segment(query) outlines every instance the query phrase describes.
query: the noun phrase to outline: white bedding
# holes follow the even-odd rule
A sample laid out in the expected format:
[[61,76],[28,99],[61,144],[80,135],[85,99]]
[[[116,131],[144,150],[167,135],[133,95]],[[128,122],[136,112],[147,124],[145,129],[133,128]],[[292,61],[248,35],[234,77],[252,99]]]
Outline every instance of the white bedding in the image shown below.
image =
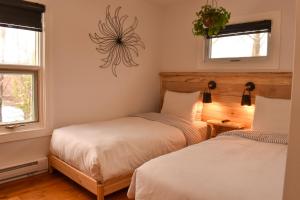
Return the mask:
[[137,200],[281,200],[282,196],[286,159],[287,145],[279,144],[265,143],[234,136],[220,136],[218,137],[186,148],[182,150],[159,157],[144,164],[135,171],[130,188],[128,192],[128,196]]
[[102,182],[115,177],[133,172],[138,167],[145,162],[153,158],[182,148],[186,146],[186,140],[181,130],[172,126],[138,117],[127,117],[114,120],[94,123],[89,124],[75,125],[55,130],[52,136],[50,148],[51,153],[93,178]]

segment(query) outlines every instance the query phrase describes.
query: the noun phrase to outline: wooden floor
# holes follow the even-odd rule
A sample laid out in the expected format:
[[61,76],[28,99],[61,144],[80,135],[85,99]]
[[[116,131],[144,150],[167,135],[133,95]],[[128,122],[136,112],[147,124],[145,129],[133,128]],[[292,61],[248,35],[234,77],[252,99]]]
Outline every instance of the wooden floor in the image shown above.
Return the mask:
[[[20,180],[0,185],[0,200],[63,200],[96,200],[96,196],[89,192],[66,177],[57,172],[51,174],[44,174]],[[129,200],[126,196],[127,190],[123,190],[121,191],[105,197],[105,200]]]

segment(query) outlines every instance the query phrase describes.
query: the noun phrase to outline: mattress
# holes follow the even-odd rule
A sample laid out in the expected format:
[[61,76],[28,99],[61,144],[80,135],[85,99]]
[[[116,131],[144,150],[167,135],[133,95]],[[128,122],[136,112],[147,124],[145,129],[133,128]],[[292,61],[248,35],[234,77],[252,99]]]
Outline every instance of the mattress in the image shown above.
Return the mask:
[[[164,200],[168,199],[177,200],[267,200],[281,200],[282,198],[285,169],[287,148],[287,145],[283,144],[261,142],[271,137],[265,136],[259,137],[259,141],[254,140],[247,138],[234,136],[233,134],[215,138],[160,157],[152,160],[144,164],[135,171],[129,191],[128,196],[137,200]],[[280,138],[272,141],[280,141]]]
[[[175,127],[160,122],[139,117],[126,117],[109,121],[105,121],[78,125],[74,125],[54,130],[51,141],[50,148],[51,153],[72,166],[78,169],[87,175],[101,182],[120,176],[131,173],[138,167],[147,161],[158,156],[180,149],[186,146],[187,142],[185,137],[181,130]],[[207,128],[204,122],[202,131]]]

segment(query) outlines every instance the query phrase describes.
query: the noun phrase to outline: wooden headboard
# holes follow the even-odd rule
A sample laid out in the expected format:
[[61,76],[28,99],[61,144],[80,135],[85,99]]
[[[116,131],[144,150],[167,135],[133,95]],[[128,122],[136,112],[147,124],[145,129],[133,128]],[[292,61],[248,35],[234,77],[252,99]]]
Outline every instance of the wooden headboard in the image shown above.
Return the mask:
[[251,127],[255,106],[245,107],[241,105],[241,97],[246,83],[250,81],[255,83],[256,88],[252,93],[252,101],[255,105],[255,95],[258,95],[271,98],[275,98],[290,99],[291,93],[292,73],[278,72],[266,72],[244,73],[239,73],[219,72],[215,73],[211,72],[208,73],[204,72],[165,72],[160,73],[161,81],[161,102],[163,102],[164,94],[166,90],[181,92],[186,92],[203,91],[207,86],[209,81],[214,80],[217,84],[217,88],[211,91],[213,102],[212,104],[204,104],[202,112],[202,120],[205,121],[209,119],[229,119],[233,121],[242,123],[247,127]]

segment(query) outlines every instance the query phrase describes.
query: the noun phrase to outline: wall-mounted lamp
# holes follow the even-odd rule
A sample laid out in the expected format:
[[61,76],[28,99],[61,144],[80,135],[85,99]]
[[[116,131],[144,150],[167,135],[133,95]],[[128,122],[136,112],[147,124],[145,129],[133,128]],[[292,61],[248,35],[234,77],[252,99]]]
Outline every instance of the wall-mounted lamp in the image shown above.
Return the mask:
[[203,95],[203,103],[212,103],[212,99],[210,90],[211,90],[215,89],[217,85],[215,81],[210,81],[208,84],[208,86],[207,91],[205,88]]
[[249,82],[245,84],[245,89],[244,89],[241,101],[241,105],[244,106],[250,106],[252,105],[251,98],[251,93],[255,88],[255,84],[253,82]]

